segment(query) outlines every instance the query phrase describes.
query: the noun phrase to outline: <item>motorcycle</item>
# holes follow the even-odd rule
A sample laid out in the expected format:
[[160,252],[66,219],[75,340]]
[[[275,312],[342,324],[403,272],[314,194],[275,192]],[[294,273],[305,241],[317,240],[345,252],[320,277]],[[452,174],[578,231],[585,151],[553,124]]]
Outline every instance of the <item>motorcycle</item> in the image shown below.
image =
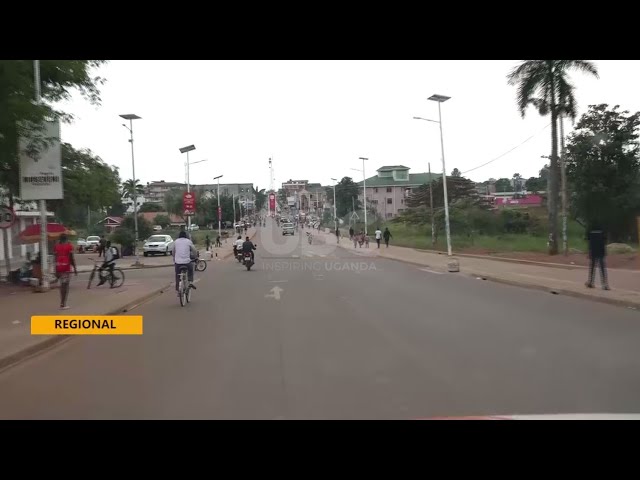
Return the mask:
[[250,271],[251,267],[255,264],[252,258],[252,252],[241,252],[242,258],[242,264],[247,267],[247,271]]
[[234,250],[235,252],[235,256],[239,263],[242,263],[243,259],[242,251],[239,249],[235,248]]

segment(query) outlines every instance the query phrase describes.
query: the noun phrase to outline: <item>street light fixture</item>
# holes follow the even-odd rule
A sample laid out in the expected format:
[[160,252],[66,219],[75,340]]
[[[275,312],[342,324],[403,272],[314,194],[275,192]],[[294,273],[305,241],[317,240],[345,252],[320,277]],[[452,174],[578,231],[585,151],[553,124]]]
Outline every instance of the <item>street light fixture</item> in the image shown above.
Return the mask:
[[219,179],[224,175],[220,175],[218,176],[213,178],[213,179],[218,181],[217,184],[217,189],[218,217],[218,237],[222,236],[221,235],[221,220],[220,199],[220,184]]
[[415,116],[414,119],[422,120],[439,124],[440,128],[442,167],[444,199],[445,215],[445,221],[448,256],[452,256],[449,213],[448,202],[446,171],[443,137],[442,124],[441,103],[450,99],[452,97],[436,94],[434,94],[427,99],[429,100],[438,102],[439,121],[437,121]]
[[135,249],[136,261],[134,265],[138,266],[140,265],[138,251],[138,224],[137,217],[138,213],[137,206],[137,190],[135,170],[133,128],[132,121],[142,118],[134,114],[124,114],[119,116],[125,120],[129,120],[130,124],[128,128],[126,124],[121,124],[130,131],[130,137],[129,141],[131,144],[132,168],[133,180],[134,220],[135,240]]
[[336,204],[336,185],[338,181],[336,178],[331,178],[331,180],[333,180],[335,182],[333,186],[334,200],[334,222],[336,229],[337,227],[337,223]]
[[[190,192],[190,186],[189,163],[189,152],[195,150],[195,146],[193,145],[188,145],[190,146],[183,147],[179,149],[180,153],[186,153],[187,155],[187,159],[186,163],[187,167],[187,192]],[[191,215],[188,215],[187,229],[190,231],[191,223]]]

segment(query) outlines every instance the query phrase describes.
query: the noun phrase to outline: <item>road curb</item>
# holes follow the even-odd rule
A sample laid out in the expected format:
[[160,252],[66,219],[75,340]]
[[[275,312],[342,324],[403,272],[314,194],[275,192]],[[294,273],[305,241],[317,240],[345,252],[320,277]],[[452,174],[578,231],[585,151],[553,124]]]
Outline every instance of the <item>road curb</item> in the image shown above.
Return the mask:
[[[570,265],[558,263],[546,262],[542,262],[504,257],[497,257],[486,255],[477,255],[471,254],[457,253],[453,256],[472,258],[483,260],[499,261],[504,262],[543,266],[553,268],[558,268],[570,270],[577,269],[585,269],[589,266],[577,265]],[[399,247],[397,248],[407,248],[422,253],[428,253],[442,255],[446,255],[446,252],[436,250],[422,249],[410,247]]]
[[[0,358],[0,373],[7,369],[12,367],[24,361],[41,354],[78,336],[74,335],[58,335],[46,339],[36,344],[2,358]],[[111,310],[102,315],[115,315],[126,312],[146,301],[162,293],[171,286],[172,281],[162,287],[145,294],[123,306]]]
[[549,293],[569,296],[577,298],[585,299],[601,303],[635,309],[640,309],[640,302],[636,302],[618,299],[597,296],[560,288],[550,288],[547,286],[511,280],[484,274],[472,273],[468,273],[467,275],[477,278],[503,284],[542,291]]

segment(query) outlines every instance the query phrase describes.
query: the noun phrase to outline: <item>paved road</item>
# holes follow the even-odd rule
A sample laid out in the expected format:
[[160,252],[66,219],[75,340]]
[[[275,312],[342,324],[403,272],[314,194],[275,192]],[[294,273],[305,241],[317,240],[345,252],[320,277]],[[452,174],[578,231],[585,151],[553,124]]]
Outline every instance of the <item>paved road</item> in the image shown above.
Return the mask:
[[192,303],[182,309],[174,295],[169,292],[136,309],[145,319],[145,334],[140,337],[81,337],[0,374],[0,418],[55,419],[233,419],[363,419],[406,419],[452,415],[567,413],[638,413],[640,409],[640,316],[637,311],[477,280],[455,274],[439,274],[395,261],[366,258],[366,248],[356,252],[303,242],[294,247],[290,243],[304,239],[304,234],[284,239],[268,227],[258,234],[257,264],[249,273],[233,260],[212,262],[199,279]]

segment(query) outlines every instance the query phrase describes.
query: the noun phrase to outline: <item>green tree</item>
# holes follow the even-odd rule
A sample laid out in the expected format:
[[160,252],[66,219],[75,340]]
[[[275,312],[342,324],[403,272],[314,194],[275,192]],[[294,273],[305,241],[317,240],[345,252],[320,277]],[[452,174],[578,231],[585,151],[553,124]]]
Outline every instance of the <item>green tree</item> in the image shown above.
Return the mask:
[[34,131],[41,129],[42,122],[46,119],[58,119],[64,122],[71,122],[74,116],[55,107],[59,102],[70,99],[73,91],[78,91],[95,106],[100,104],[99,87],[104,83],[104,79],[93,75],[93,70],[106,62],[99,60],[40,60],[41,93],[42,102],[37,105],[34,101],[35,96],[34,79],[34,62],[30,60],[0,60],[0,185],[8,188],[10,203],[19,192],[18,143],[20,137],[31,138]]
[[552,142],[550,162],[550,176],[548,197],[550,242],[549,243],[549,253],[553,255],[558,254],[558,220],[559,176],[558,153],[558,119],[561,114],[574,119],[576,114],[575,105],[574,87],[569,81],[568,74],[569,70],[578,70],[598,77],[597,69],[592,63],[582,60],[526,60],[512,70],[508,77],[508,83],[517,87],[517,106],[523,118],[529,105],[533,105],[542,116],[551,114],[551,136]]
[[513,190],[512,183],[510,179],[506,178],[499,178],[495,183],[495,188],[497,193],[508,192],[512,192]]
[[267,195],[265,191],[265,189],[260,189],[256,186],[253,191],[255,198],[255,206],[256,212],[259,212],[265,205],[267,199]]
[[169,216],[163,214],[159,214],[154,217],[153,222],[155,225],[159,225],[163,227],[170,225],[171,221],[169,217]]
[[146,202],[139,207],[139,211],[140,213],[151,212],[160,212],[164,211],[162,206],[161,204]]
[[54,212],[58,220],[69,226],[87,225],[89,211],[102,211],[106,208],[119,203],[120,199],[119,189],[120,179],[117,167],[110,166],[105,163],[88,149],[77,150],[68,143],[61,143],[61,152],[64,200],[47,201],[48,208]]
[[638,128],[640,124],[640,112],[631,115],[628,111],[619,111],[619,105],[609,109],[607,104],[589,105],[589,110],[581,117],[569,139],[567,147],[567,176],[573,192],[571,202],[573,215],[586,224],[599,223],[607,229],[611,240],[618,242],[628,241],[635,233],[634,223],[636,215],[640,215],[640,164],[638,140]]
[[[341,180],[335,187],[336,213],[339,218],[346,216],[351,210],[355,199],[355,207],[357,211],[361,207],[361,203],[358,199],[358,194],[360,191],[360,187],[355,183],[351,177],[345,176]],[[333,208],[334,191],[333,187],[326,187],[326,195]],[[331,215],[333,215],[333,211],[331,211]]]
[[[141,215],[138,215],[137,224],[138,222],[138,239],[143,240],[149,237],[153,233],[152,224]],[[134,219],[133,215],[127,215],[123,220],[121,225],[116,231],[121,229],[130,230],[131,232],[135,232],[135,226]]]
[[142,184],[137,180],[129,179],[122,183],[121,193],[123,198],[127,198],[133,200],[134,196],[141,197],[144,193],[144,188]]

